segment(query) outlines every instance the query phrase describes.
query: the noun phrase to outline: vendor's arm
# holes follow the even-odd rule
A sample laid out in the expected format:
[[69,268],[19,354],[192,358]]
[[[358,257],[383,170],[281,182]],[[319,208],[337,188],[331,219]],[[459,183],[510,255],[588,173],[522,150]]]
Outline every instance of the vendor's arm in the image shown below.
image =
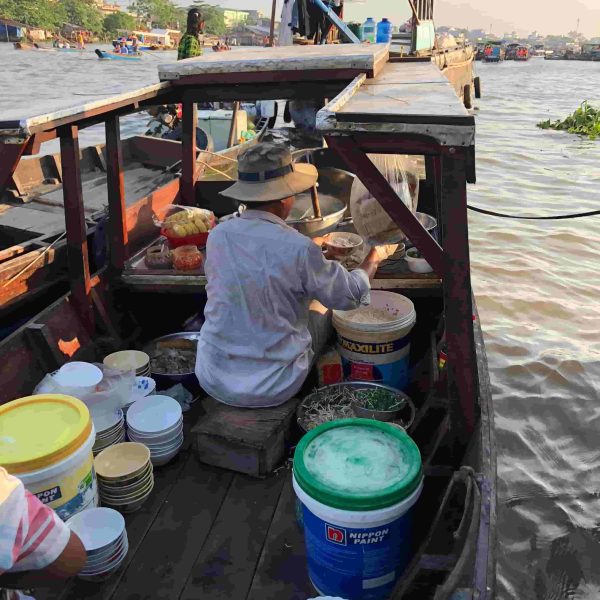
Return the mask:
[[20,480],[7,474],[5,470],[0,467],[0,520],[2,531],[0,538],[0,587],[11,588],[26,588],[68,578],[77,574],[86,563],[86,552],[80,540],[60,519],[54,511],[40,502],[37,498],[25,490]]
[[374,276],[381,259],[377,251],[371,251],[361,266],[350,273],[337,262],[328,260],[324,257],[320,248],[315,244],[308,245],[302,272],[303,284],[307,295],[311,298],[315,299],[328,308],[343,310],[350,310],[370,303],[370,281]]

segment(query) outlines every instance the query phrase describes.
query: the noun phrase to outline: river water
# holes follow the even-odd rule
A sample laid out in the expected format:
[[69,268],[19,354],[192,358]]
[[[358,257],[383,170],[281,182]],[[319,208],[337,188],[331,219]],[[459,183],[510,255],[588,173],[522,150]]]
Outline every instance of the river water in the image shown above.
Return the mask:
[[[498,599],[593,600],[600,598],[600,355],[600,217],[564,221],[528,222],[502,219],[470,213],[470,235],[474,287],[486,339],[493,388],[498,449],[499,498]],[[600,63],[551,62],[535,59],[526,63],[478,64],[484,96],[477,104],[477,184],[469,189],[469,203],[506,213],[541,215],[581,212],[598,208],[600,196],[600,143],[535,128],[541,119],[564,117],[585,100],[600,100]],[[14,51],[9,44],[0,44],[0,113],[17,109],[32,115],[38,105],[71,105],[157,82],[158,59],[148,56],[138,64],[100,62],[92,53],[78,55]],[[124,118],[122,128],[124,137],[143,130],[145,116]],[[82,145],[103,142],[103,128],[92,128],[81,133]],[[175,59],[174,53],[164,53],[159,58],[167,62]]]

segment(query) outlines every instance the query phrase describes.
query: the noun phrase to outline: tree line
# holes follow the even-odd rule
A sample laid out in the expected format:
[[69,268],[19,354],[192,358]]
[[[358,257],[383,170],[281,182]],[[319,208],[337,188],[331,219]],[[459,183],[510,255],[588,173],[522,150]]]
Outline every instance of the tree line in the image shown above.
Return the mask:
[[[119,29],[133,29],[147,26],[159,28],[185,29],[187,9],[177,6],[170,0],[133,0],[126,12],[120,12],[103,16],[95,0],[0,0],[0,17],[12,19],[32,27],[37,27],[49,30],[58,30],[66,23],[77,25],[96,34],[114,34]],[[226,29],[222,9],[202,2],[195,2],[194,5],[202,10],[206,24],[206,34],[222,35]],[[110,4],[116,0],[106,0]]]

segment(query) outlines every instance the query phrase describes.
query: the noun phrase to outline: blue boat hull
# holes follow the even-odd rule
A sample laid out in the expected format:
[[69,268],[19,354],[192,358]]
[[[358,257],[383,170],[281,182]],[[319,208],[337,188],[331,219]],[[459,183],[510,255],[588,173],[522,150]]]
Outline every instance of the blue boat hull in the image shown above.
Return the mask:
[[95,52],[99,59],[116,60],[139,61],[143,58],[138,55],[129,55],[119,54],[108,52],[98,49],[96,49]]

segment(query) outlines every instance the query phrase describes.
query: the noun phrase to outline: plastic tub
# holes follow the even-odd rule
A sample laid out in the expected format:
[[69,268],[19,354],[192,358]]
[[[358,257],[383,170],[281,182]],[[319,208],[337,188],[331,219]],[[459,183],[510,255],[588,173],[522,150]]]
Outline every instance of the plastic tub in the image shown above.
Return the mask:
[[[337,332],[338,340],[337,346],[342,358],[345,379],[364,381],[376,381],[404,391],[409,384],[410,333],[416,321],[416,314],[412,301],[404,296],[391,292],[375,290],[371,292],[371,305],[351,311],[333,311],[333,325]],[[395,317],[386,322],[362,322],[366,311],[373,308],[383,310]]]
[[388,423],[362,419],[353,419],[321,425],[302,438],[295,452],[293,486],[301,507],[307,554],[309,578],[320,595],[337,596],[350,600],[382,600],[388,597],[412,558],[412,509],[421,494],[423,483],[421,459],[417,446],[403,430]]
[[78,398],[62,395],[36,395],[15,400],[0,407],[0,431],[10,432],[10,436],[4,435],[0,451],[0,464],[10,473],[20,478],[27,489],[45,504],[54,509],[61,518],[65,520],[82,511],[98,504],[98,494],[93,462],[92,448],[95,440],[95,432],[88,408]]

